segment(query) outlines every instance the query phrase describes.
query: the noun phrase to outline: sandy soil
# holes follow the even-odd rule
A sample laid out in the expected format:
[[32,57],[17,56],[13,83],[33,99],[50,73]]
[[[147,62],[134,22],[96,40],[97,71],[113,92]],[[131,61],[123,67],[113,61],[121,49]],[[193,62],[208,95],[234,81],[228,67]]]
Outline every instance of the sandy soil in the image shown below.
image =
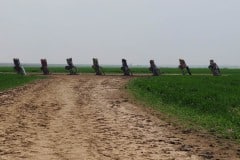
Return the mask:
[[240,159],[240,149],[238,145],[228,141],[203,133],[197,133],[190,130],[183,130],[163,120],[161,115],[137,105],[130,99],[124,91],[124,86],[130,78],[119,76],[108,76],[100,77],[88,75],[68,76],[64,75],[58,76],[55,75],[48,79],[9,91],[0,93],[0,160],[7,160],[29,159],[40,160],[126,160],[134,159],[139,160],[169,160],[228,159]]

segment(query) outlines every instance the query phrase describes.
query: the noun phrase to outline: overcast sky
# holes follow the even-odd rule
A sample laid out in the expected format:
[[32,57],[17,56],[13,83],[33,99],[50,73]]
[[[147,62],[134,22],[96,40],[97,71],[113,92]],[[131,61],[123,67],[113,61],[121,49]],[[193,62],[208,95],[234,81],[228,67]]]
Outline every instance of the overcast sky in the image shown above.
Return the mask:
[[138,65],[148,65],[150,59],[154,59],[157,65],[178,65],[178,58],[184,58],[188,65],[205,65],[209,64],[209,59],[214,59],[220,65],[240,65],[240,0],[0,0],[0,63],[5,62],[12,63],[12,57],[19,57],[22,63],[40,63],[40,58],[47,58],[49,63],[65,63],[67,57],[72,57],[75,64],[88,64],[92,63],[92,57],[98,57],[100,64],[121,64],[121,59],[126,58],[129,64]]

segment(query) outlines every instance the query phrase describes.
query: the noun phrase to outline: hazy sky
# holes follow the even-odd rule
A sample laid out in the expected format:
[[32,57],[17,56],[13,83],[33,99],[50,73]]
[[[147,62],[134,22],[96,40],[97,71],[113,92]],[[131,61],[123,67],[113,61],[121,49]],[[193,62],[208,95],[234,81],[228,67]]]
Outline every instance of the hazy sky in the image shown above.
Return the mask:
[[12,63],[12,58],[16,57],[20,58],[22,63],[40,63],[40,58],[47,58],[49,63],[65,63],[67,57],[72,57],[75,64],[88,64],[92,63],[92,57],[98,57],[100,64],[121,64],[121,59],[126,58],[129,64],[140,65],[148,65],[150,59],[154,59],[157,65],[178,65],[178,58],[184,58],[189,65],[207,65],[211,57],[220,65],[240,65],[240,0],[0,0],[0,62],[5,62]]

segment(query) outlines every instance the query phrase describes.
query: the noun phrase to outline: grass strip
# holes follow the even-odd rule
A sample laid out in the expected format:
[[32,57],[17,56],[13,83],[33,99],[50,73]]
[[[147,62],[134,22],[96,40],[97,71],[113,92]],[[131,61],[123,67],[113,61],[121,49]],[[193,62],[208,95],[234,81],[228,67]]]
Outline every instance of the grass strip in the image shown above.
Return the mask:
[[[149,67],[130,67],[130,68],[134,75],[135,74],[147,74],[145,73],[151,74],[148,68]],[[160,68],[160,72],[163,74],[181,74],[181,71],[177,68]],[[103,71],[106,73],[122,73],[120,67],[115,67],[103,66]],[[208,68],[192,68],[191,71],[193,75],[196,74],[210,74],[210,72]],[[67,73],[69,72],[65,70],[64,66],[60,66],[54,67],[50,66],[52,67],[48,67],[50,72],[55,73]],[[94,73],[94,70],[89,66],[78,66],[78,73]],[[230,69],[224,68],[222,69],[221,70],[222,74],[229,74],[240,75],[240,69]],[[40,69],[40,65],[39,67],[35,67],[27,66],[25,69],[27,73],[42,73],[42,71]],[[9,72],[14,72],[13,67],[0,67],[0,72],[4,73]]]
[[28,83],[33,82],[33,81],[41,78],[40,76],[25,76],[14,74],[2,74],[4,73],[0,74],[0,91],[3,91],[11,88],[15,88],[15,87],[23,85]]

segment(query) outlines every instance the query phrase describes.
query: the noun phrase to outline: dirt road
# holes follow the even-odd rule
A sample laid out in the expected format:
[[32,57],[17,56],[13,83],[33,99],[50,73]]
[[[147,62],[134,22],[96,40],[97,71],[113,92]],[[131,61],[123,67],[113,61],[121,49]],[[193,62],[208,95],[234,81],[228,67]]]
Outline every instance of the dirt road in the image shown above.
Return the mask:
[[137,105],[132,102],[124,91],[124,86],[130,78],[115,76],[108,76],[100,77],[88,75],[70,76],[60,76],[52,76],[48,79],[9,91],[0,93],[0,159],[7,160],[29,159],[38,160],[129,160],[157,160],[161,159],[165,160],[212,159],[238,159],[240,153],[239,146],[234,144],[203,133],[193,133],[193,131],[179,129],[161,119],[161,116],[157,116],[154,112]]

